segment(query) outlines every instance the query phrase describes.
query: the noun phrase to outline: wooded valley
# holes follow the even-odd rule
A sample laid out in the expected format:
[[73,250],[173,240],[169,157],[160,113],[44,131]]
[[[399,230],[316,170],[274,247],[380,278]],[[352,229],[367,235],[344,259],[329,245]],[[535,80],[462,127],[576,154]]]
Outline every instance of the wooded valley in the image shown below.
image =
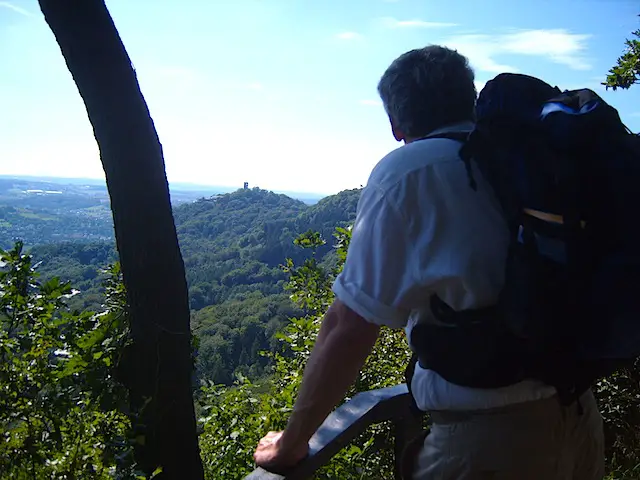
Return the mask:
[[[266,362],[258,352],[274,347],[275,335],[289,318],[303,313],[291,301],[283,288],[287,276],[281,267],[289,257],[297,264],[308,257],[308,252],[294,245],[295,236],[310,230],[319,232],[329,242],[318,249],[316,255],[323,265],[331,266],[337,260],[331,242],[334,228],[348,225],[354,219],[359,190],[350,190],[328,197],[311,206],[289,197],[258,189],[250,189],[179,205],[174,210],[180,243],[185,262],[192,314],[192,327],[200,340],[198,371],[199,378],[223,384],[232,384],[236,370],[256,378],[262,374]],[[33,246],[30,251],[40,263],[38,270],[44,279],[57,277],[72,284],[80,293],[73,298],[69,305],[80,310],[99,310],[103,301],[102,270],[117,259],[114,241],[68,242]]]

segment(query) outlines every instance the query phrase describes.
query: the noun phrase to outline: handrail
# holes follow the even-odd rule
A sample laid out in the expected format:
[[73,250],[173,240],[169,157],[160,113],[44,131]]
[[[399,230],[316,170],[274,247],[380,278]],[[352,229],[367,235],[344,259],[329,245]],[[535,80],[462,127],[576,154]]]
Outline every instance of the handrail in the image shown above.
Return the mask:
[[309,455],[284,476],[258,468],[248,475],[244,480],[302,480],[311,478],[316,471],[329,462],[332,457],[372,424],[388,421],[393,421],[396,428],[396,477],[399,478],[399,457],[406,444],[420,433],[422,426],[421,418],[411,409],[411,399],[406,384],[359,393],[332,412],[316,432],[309,442]]

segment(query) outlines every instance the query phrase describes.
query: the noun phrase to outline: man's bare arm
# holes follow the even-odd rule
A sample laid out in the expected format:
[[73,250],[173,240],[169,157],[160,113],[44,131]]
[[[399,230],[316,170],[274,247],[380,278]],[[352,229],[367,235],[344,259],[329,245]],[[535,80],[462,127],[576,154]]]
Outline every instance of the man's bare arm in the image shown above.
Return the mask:
[[349,388],[355,381],[358,374],[372,350],[379,335],[380,326],[368,322],[337,299],[328,310],[322,322],[317,340],[306,366],[300,390],[287,426],[280,441],[281,447],[285,450],[290,448],[294,449],[302,443],[306,444],[314,433],[330,413],[344,397]]

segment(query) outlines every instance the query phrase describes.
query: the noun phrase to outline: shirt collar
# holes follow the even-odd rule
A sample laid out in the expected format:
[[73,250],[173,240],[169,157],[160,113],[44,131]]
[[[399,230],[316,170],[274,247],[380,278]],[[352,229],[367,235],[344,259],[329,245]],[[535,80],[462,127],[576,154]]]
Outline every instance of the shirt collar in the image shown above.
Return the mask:
[[470,121],[465,121],[457,123],[448,125],[435,130],[429,133],[428,136],[430,136],[444,133],[457,132],[468,132],[472,131],[474,127],[474,123]]

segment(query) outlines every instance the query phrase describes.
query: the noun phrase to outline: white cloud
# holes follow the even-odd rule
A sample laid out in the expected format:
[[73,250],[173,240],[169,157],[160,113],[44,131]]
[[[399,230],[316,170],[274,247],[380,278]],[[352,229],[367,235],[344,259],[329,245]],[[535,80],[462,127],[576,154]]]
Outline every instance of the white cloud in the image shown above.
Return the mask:
[[560,64],[564,64],[575,70],[589,70],[591,66],[584,57],[584,50],[586,50],[586,41],[592,36],[585,34],[572,34],[564,30],[529,30],[507,35],[503,38],[506,42],[503,48],[511,53],[515,53],[542,56],[547,56],[553,61]]
[[379,100],[373,99],[364,99],[359,101],[359,103],[364,106],[370,106],[381,107],[383,103]]
[[348,31],[350,32],[344,32],[337,34],[336,33],[336,38],[343,40],[353,40],[358,39],[363,37],[359,33]]
[[0,1],[0,6],[13,11],[19,14],[26,16],[32,16],[30,12],[7,1]]
[[502,64],[497,62],[494,57],[506,52],[501,51],[502,45],[498,37],[494,37],[487,35],[470,34],[451,38],[443,43],[449,47],[457,50],[462,54],[468,57],[475,69],[487,72],[499,73],[506,71],[517,72],[517,68],[510,65]]
[[458,26],[458,23],[442,22],[438,22],[426,21],[419,19],[403,20],[399,20],[395,18],[391,17],[386,17],[381,19],[381,21],[386,27],[391,28],[448,28]]
[[586,42],[592,36],[585,34],[574,34],[562,29],[548,30],[537,29],[539,30],[524,30],[511,33],[494,35],[478,34],[472,34],[456,36],[444,42],[448,46],[456,49],[461,53],[467,56],[476,69],[488,72],[498,73],[507,71],[514,72],[518,71],[517,67],[499,62],[498,57],[505,55],[524,55],[540,57],[559,64],[565,65],[574,70],[590,70],[591,66],[584,54],[586,49]]

